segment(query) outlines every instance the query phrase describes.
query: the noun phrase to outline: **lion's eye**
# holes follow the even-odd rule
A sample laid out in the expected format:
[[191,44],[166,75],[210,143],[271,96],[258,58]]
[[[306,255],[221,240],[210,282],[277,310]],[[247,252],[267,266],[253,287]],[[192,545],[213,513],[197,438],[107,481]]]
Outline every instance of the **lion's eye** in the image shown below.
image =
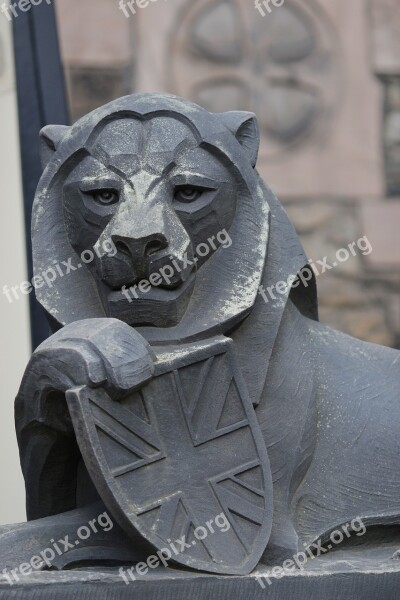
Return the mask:
[[92,193],[92,194],[95,201],[99,203],[104,205],[108,205],[113,204],[117,202],[119,198],[119,196],[117,192],[113,190],[98,190]]
[[202,190],[197,188],[189,187],[184,187],[176,190],[174,198],[180,202],[192,202],[198,199],[202,194]]

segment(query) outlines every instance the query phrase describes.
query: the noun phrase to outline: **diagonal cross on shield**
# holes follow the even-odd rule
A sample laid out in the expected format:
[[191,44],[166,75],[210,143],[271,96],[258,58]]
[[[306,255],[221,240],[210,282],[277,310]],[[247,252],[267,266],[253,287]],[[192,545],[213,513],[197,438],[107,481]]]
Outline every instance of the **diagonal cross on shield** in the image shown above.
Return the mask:
[[272,481],[268,458],[262,434],[235,359],[231,339],[220,337],[173,348],[158,348],[155,377],[138,391],[119,401],[112,400],[103,389],[75,388],[67,392],[67,400],[81,453],[94,483],[106,506],[126,532],[136,536],[138,532],[158,550],[164,550],[175,562],[204,571],[229,574],[246,574],[255,568],[268,542],[272,521]]

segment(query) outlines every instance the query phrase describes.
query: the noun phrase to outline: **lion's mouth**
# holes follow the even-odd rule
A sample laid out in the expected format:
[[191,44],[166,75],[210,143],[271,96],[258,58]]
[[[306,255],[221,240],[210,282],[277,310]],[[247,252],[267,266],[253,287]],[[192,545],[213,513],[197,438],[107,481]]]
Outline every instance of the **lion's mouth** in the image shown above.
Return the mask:
[[157,259],[156,261],[132,262],[132,260],[127,260],[126,256],[120,252],[115,258],[111,259],[104,258],[96,265],[96,269],[98,276],[107,290],[124,293],[127,288],[133,291],[134,297],[149,293],[151,288],[159,288],[168,290],[172,290],[181,286],[188,280],[196,269],[197,265],[197,259],[185,257],[183,261],[168,255]]
[[150,324],[157,327],[169,327],[177,324],[185,312],[194,288],[196,273],[194,269],[189,277],[177,287],[165,289],[161,287],[151,286],[140,288],[140,284],[128,288],[124,286],[119,290],[110,291],[107,295],[107,301],[106,311],[108,316],[120,319],[131,325],[144,325]]
[[177,278],[175,272],[170,277],[166,270],[161,269],[158,271],[149,275],[150,276],[146,279],[137,280],[131,283],[126,283],[115,288],[111,288],[111,294],[115,293],[119,293],[128,299],[127,291],[129,291],[130,296],[135,299],[142,298],[149,295],[155,290],[162,290],[169,293],[185,286],[194,275],[197,270],[195,263],[185,272],[181,272]]

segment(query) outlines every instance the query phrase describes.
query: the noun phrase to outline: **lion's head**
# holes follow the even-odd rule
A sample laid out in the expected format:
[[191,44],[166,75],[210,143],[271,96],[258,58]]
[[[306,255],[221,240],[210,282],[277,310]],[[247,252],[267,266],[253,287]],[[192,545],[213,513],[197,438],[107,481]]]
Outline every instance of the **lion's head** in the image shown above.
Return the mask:
[[[71,126],[46,126],[41,133],[42,156],[45,169],[37,191],[33,214],[33,245],[35,274],[39,275],[51,267],[59,273],[51,288],[44,285],[35,289],[39,300],[59,325],[83,318],[105,316],[117,317],[135,327],[143,327],[151,338],[163,337],[154,328],[176,329],[176,339],[181,339],[183,327],[188,338],[202,333],[226,331],[245,316],[254,304],[263,273],[268,240],[271,192],[262,183],[255,169],[259,143],[259,133],[255,115],[242,112],[213,114],[190,102],[173,96],[156,94],[126,96],[94,111]],[[59,266],[69,264],[69,271],[66,275]]]

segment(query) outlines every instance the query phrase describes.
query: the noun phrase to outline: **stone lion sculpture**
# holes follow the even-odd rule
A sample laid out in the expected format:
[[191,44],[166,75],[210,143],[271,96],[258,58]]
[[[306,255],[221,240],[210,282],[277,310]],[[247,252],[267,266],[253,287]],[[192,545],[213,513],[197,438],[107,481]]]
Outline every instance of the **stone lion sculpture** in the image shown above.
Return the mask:
[[[387,525],[400,524],[400,406],[399,402],[400,356],[397,351],[356,340],[318,322],[315,279],[294,229],[281,205],[256,171],[259,132],[255,115],[243,112],[213,114],[184,99],[158,93],[126,96],[94,111],[71,126],[46,126],[41,133],[43,171],[34,204],[32,227],[36,296],[47,312],[54,334],[32,354],[16,402],[16,423],[27,496],[28,517],[37,527],[86,510],[92,502],[103,502],[126,535],[124,543],[136,560],[151,548],[159,549],[180,535],[186,547],[171,556],[174,561],[198,570],[244,575],[261,562],[281,561],[356,518],[389,532]],[[225,515],[230,530],[202,538],[193,534],[215,515]],[[267,302],[261,292],[281,280],[288,282],[283,293]],[[307,268],[308,277],[298,277]]]

